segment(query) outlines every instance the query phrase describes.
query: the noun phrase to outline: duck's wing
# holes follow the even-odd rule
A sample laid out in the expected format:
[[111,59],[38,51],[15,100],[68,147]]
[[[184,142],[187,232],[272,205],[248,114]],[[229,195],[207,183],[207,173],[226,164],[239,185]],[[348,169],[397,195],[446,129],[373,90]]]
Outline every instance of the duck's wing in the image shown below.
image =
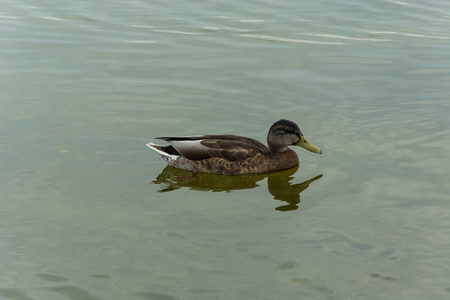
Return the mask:
[[269,150],[265,145],[253,139],[239,136],[229,135],[206,135],[202,136],[178,137],[162,137],[158,138],[168,142],[184,157],[191,160],[200,160],[212,158],[222,158],[228,161],[241,161],[253,157],[259,153],[265,153]]

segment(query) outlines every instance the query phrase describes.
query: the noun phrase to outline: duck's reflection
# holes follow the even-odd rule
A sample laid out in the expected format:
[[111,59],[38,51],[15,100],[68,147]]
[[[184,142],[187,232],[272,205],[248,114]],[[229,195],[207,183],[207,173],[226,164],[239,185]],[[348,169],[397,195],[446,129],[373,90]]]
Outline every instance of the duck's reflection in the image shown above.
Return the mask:
[[197,174],[187,171],[181,170],[168,165],[157,178],[153,182],[163,187],[158,192],[169,192],[183,187],[187,187],[194,190],[209,191],[219,192],[253,188],[259,186],[258,182],[267,177],[268,189],[271,195],[277,200],[287,202],[287,204],[277,207],[276,210],[285,211],[293,210],[297,209],[300,202],[300,193],[307,188],[310,184],[323,176],[322,174],[298,184],[292,184],[291,181],[294,177],[293,174],[297,171],[298,167],[278,173],[262,175],[238,176],[227,176],[201,173]]

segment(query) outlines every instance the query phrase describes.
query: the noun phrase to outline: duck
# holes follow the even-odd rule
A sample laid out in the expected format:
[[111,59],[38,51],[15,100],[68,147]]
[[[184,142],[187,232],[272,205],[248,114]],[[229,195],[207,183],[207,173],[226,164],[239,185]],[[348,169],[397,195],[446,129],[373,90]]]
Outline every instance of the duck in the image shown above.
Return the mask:
[[299,159],[296,152],[288,146],[299,146],[314,153],[322,154],[321,150],[306,139],[297,124],[289,120],[281,119],[273,124],[268,131],[267,140],[267,146],[257,140],[247,137],[227,134],[174,137],[159,137],[155,138],[168,142],[166,146],[153,143],[145,144],[150,148],[160,154],[167,164],[177,168],[198,173],[208,173],[233,176],[238,175],[247,175],[266,174],[284,171],[299,166]]

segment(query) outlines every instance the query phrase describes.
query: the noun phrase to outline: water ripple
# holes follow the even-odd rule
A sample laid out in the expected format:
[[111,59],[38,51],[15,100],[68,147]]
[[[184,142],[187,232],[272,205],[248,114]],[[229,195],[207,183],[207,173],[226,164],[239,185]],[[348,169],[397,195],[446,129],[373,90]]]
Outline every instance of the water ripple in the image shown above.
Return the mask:
[[63,21],[62,19],[54,17],[44,16],[40,18],[42,18],[43,19],[57,21]]
[[384,31],[374,31],[371,33],[376,34],[393,35],[409,37],[423,38],[430,39],[450,39],[450,37],[446,36],[427,35],[423,34],[405,33],[400,32]]
[[271,41],[283,42],[294,43],[300,43],[315,44],[336,45],[340,45],[344,43],[336,42],[326,42],[307,40],[297,39],[283,38],[265,35],[251,34],[240,34],[241,36],[253,38],[262,40]]
[[155,29],[154,32],[169,33],[176,34],[193,35],[198,35],[201,33],[191,32],[182,31],[172,30],[167,30],[159,29]]
[[143,44],[148,44],[153,43],[156,41],[144,40],[128,40],[124,42],[128,43],[132,43]]
[[338,36],[329,34],[311,34],[309,35],[321,37],[325,37],[337,39],[353,40],[358,41],[393,41],[390,39],[385,39],[367,38],[358,38],[342,36]]
[[247,23],[256,23],[263,22],[263,20],[240,20],[240,22]]

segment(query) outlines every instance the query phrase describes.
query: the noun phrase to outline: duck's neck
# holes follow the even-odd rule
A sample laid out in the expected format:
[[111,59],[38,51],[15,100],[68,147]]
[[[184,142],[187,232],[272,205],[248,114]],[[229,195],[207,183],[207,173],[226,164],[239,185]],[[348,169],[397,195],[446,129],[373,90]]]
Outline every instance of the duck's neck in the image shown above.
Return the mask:
[[269,148],[272,153],[282,153],[287,151],[290,150],[292,150],[285,146],[273,145],[269,144]]
[[286,149],[288,150],[281,152],[272,152],[272,158],[276,161],[278,166],[278,170],[286,170],[294,167],[298,165],[299,163],[299,159],[295,151],[289,148]]
[[282,153],[287,151],[290,150],[287,146],[279,142],[275,139],[273,137],[269,136],[267,140],[268,146],[269,148],[272,153]]
[[267,137],[267,143],[269,148],[272,153],[282,153],[288,151],[289,149],[286,144],[282,141],[281,142],[280,137],[275,135],[271,132],[270,131]]

